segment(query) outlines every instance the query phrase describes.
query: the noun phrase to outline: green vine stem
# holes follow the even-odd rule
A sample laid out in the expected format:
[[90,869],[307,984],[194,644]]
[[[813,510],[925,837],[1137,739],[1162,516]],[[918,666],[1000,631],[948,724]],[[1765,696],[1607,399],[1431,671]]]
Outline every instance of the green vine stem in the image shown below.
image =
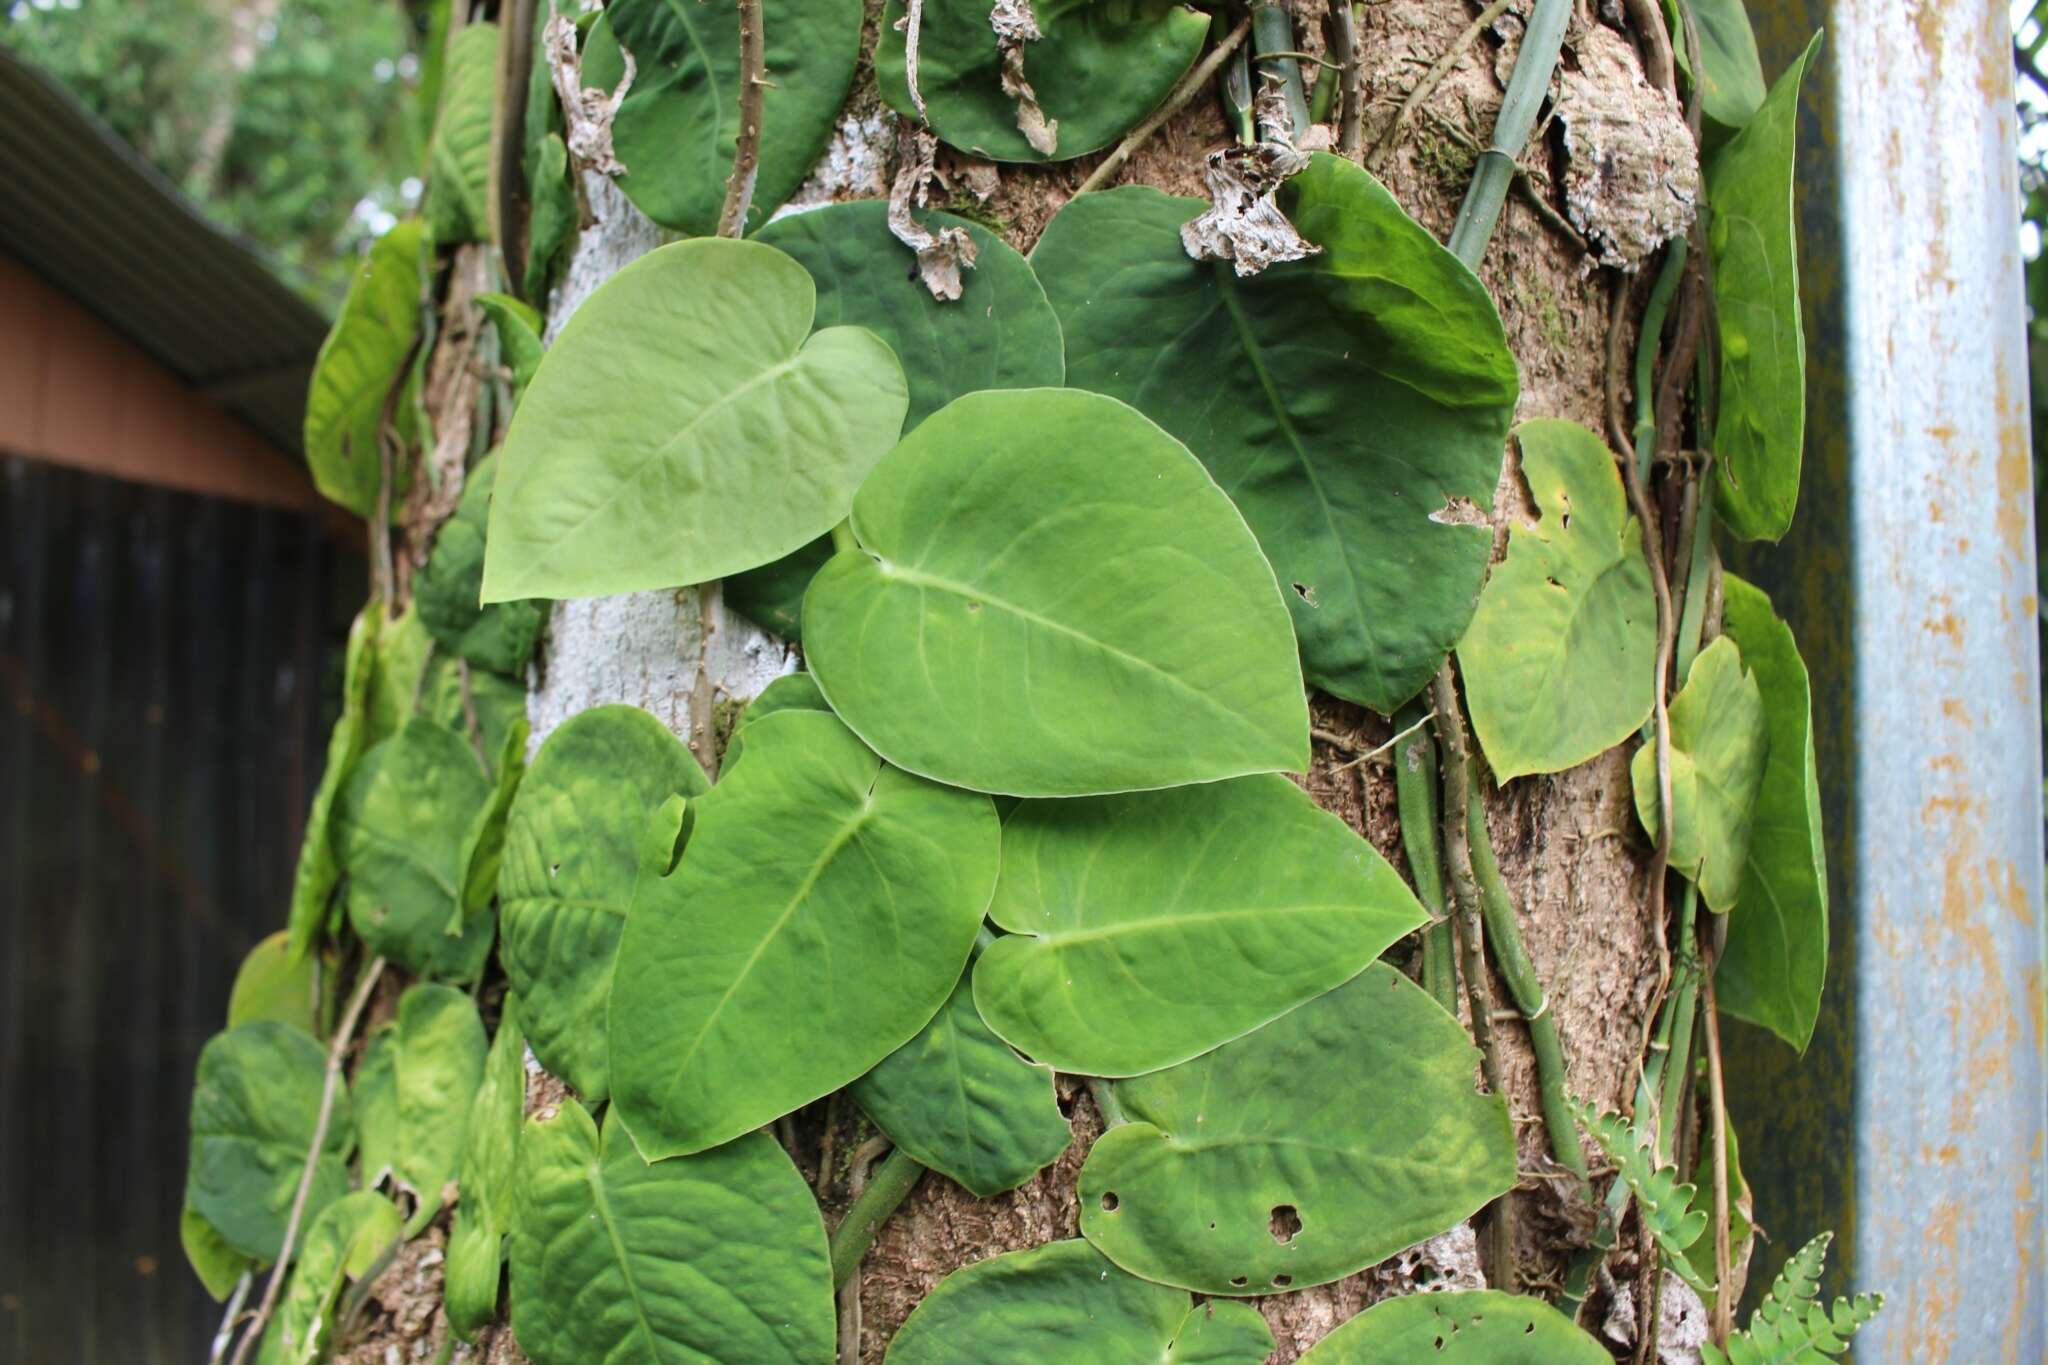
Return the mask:
[[[1726,1150],[1727,1114],[1713,967],[1710,962],[1703,974],[1705,1036],[1708,1072],[1713,1190],[1713,1223],[1716,1291],[1711,1326],[1712,1341],[1725,1346],[1732,1331],[1733,1296],[1729,1291],[1732,1263],[1729,1169]],[[1702,936],[1708,931],[1703,923]]]
[[1250,145],[1256,141],[1256,130],[1253,122],[1249,57],[1242,45],[1229,54],[1218,78],[1218,96],[1239,145]]
[[[1657,1158],[1660,1163],[1676,1161],[1679,1120],[1689,1091],[1693,1070],[1693,1047],[1697,1024],[1697,1004],[1701,983],[1701,963],[1689,932],[1685,936],[1671,994],[1673,1004],[1672,1023],[1666,1056],[1662,1059],[1662,1072],[1657,1109]],[[1694,890],[1688,882],[1682,918],[1690,923]]]
[[1571,0],[1536,0],[1493,131],[1491,143],[1479,156],[1474,175],[1448,240],[1450,250],[1475,271],[1491,239],[1520,158],[1548,90],[1574,6]]
[[1116,1127],[1128,1122],[1127,1116],[1115,1094],[1114,1083],[1103,1078],[1093,1077],[1087,1079],[1087,1088],[1101,1118],[1105,1130]]
[[1650,473],[1657,427],[1652,402],[1655,363],[1659,344],[1677,288],[1685,273],[1688,254],[1687,238],[1675,237],[1666,248],[1664,260],[1645,307],[1634,360],[1635,421],[1631,437],[1636,464],[1636,476],[1646,482]]
[[1455,1015],[1457,990],[1454,935],[1445,900],[1442,853],[1438,833],[1438,760],[1435,740],[1420,724],[1429,714],[1418,699],[1403,706],[1395,716],[1396,729],[1411,732],[1394,744],[1394,764],[1398,815],[1403,843],[1417,895],[1433,921],[1422,930],[1422,976],[1425,989],[1444,1008]]
[[1555,1158],[1578,1177],[1583,1193],[1587,1187],[1589,1169],[1567,1096],[1567,1071],[1556,1024],[1545,990],[1521,939],[1514,906],[1493,853],[1477,784],[1468,781],[1467,821],[1471,860],[1477,879],[1485,930],[1497,966],[1527,1025],[1534,1058],[1543,1118]]
[[[1288,126],[1283,129],[1259,129],[1260,138],[1275,138],[1294,146],[1312,124],[1294,36],[1291,10],[1281,4],[1261,3],[1252,10],[1252,59],[1260,80],[1269,75],[1278,80],[1285,105]],[[1253,94],[1254,112],[1257,108],[1257,90]]]
[[899,1147],[892,1149],[860,1189],[831,1236],[829,1251],[835,1289],[846,1284],[854,1275],[881,1227],[919,1182],[927,1169]]

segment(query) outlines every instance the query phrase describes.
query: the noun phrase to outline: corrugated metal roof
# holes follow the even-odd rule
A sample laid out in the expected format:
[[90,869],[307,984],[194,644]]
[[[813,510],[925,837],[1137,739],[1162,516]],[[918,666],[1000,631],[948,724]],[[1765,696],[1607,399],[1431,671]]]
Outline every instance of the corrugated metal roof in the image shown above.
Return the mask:
[[283,283],[255,249],[213,224],[183,193],[83,108],[58,82],[0,48],[0,247],[134,342],[184,381],[205,393],[284,452],[300,454],[303,404],[311,369],[328,324],[319,311]]

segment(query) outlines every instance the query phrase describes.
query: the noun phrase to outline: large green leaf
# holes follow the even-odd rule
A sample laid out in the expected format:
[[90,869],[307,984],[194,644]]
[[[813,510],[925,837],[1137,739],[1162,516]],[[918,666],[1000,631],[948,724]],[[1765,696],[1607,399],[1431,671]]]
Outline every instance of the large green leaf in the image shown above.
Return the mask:
[[605,1019],[619,939],[641,870],[640,846],[651,816],[673,794],[694,798],[709,790],[710,783],[690,751],[651,714],[628,705],[605,705],[582,712],[549,733],[512,803],[498,881],[502,965],[520,997],[525,1038],[542,1064],[592,1100],[609,1092]]
[[1283,207],[1320,254],[1239,280],[1226,263],[1191,260],[1178,232],[1205,204],[1137,187],[1078,197],[1051,222],[1031,258],[1065,329],[1069,383],[1128,400],[1186,443],[1242,509],[1288,592],[1308,681],[1336,695],[1388,712],[1421,689],[1465,630],[1485,573],[1492,538],[1484,522],[1500,472],[1519,382],[1495,307],[1477,278],[1406,214],[1372,175],[1340,158],[1320,153],[1284,190]]
[[424,213],[436,245],[447,247],[489,239],[488,197],[498,54],[498,27],[490,22],[471,22],[464,25],[451,42],[444,67],[437,118],[432,140]]
[[[1759,686],[1732,638],[1722,635],[1697,656],[1684,686],[1670,703],[1670,772],[1674,818],[1669,865],[1694,881],[1710,909],[1723,913],[1736,906],[1745,876],[1753,814],[1769,751],[1769,734]],[[1653,740],[1639,748],[1630,766],[1638,818],[1652,839],[1657,838],[1660,823],[1656,747]]]
[[288,916],[289,955],[295,960],[302,959],[323,928],[340,871],[333,844],[332,815],[335,798],[368,743],[368,708],[376,666],[376,650],[384,612],[380,604],[372,602],[360,612],[351,627],[345,651],[342,710],[331,733],[324,767],[308,814],[295,874]]
[[319,993],[315,959],[309,956],[293,960],[289,944],[289,931],[278,931],[259,941],[244,958],[231,989],[226,1025],[230,1030],[244,1023],[269,1020],[287,1024],[317,1037]]
[[1601,439],[1574,423],[1539,419],[1516,428],[1524,477],[1543,518],[1535,528],[1511,527],[1506,558],[1491,574],[1457,653],[1475,731],[1498,780],[1571,768],[1624,741],[1640,727],[1654,705],[1656,606],[1639,521],[1630,514],[1615,458]]
[[1118,1269],[1085,1241],[1073,1239],[993,1256],[954,1271],[920,1302],[889,1345],[887,1365],[1125,1365],[1142,1360],[1181,1365],[1258,1365],[1275,1345],[1262,1317],[1248,1305],[1220,1301],[1192,1305],[1186,1292],[1141,1280]]
[[503,1239],[511,1231],[517,1192],[514,1180],[517,1145],[523,1117],[525,1075],[523,1056],[525,1047],[514,996],[508,996],[468,1118],[460,1175],[460,1196],[449,1234],[445,1295],[448,1317],[456,1332],[467,1340],[496,1316]]
[[[341,792],[334,814],[335,838],[347,876],[346,900],[351,925],[369,948],[417,975],[465,981],[477,976],[491,943],[495,917],[488,911],[462,918],[459,907],[462,848],[473,816],[491,796],[491,785],[467,740],[435,721],[418,716],[364,754]],[[463,925],[459,937],[447,933],[452,921]]]
[[309,1365],[323,1358],[334,1326],[333,1309],[344,1281],[362,1276],[401,1233],[399,1213],[387,1198],[366,1190],[337,1198],[312,1220],[304,1236],[299,1256],[256,1356],[257,1365]]
[[[201,1051],[191,1105],[191,1137],[185,1200],[235,1250],[264,1261],[276,1259],[317,1124],[325,1076],[325,1057],[321,1046],[303,1031],[272,1021],[250,1023],[215,1036]],[[351,1140],[351,1111],[346,1087],[337,1083],[330,1120],[318,1157],[303,1217],[310,1218],[349,1187],[345,1159]]]
[[[638,73],[613,126],[613,148],[626,170],[619,187],[656,223],[696,237],[715,232],[734,161],[739,123],[739,23],[736,9],[683,0],[611,0],[589,35],[582,68],[584,85],[612,90],[621,76],[620,43],[634,54]],[[852,81],[860,50],[863,11],[859,0],[764,0],[762,27],[769,86],[764,93],[758,171],[747,222],[757,227],[801,185],[823,153]]]
[[1715,978],[1720,1009],[1769,1029],[1801,1051],[1811,1039],[1826,975],[1828,946],[1826,858],[1812,733],[1810,685],[1792,633],[1762,591],[1731,574],[1724,576],[1725,632],[1739,647],[1757,682],[1768,733],[1768,756],[1754,805],[1745,871]]
[[513,1324],[519,1344],[536,1365],[582,1365],[595,1361],[682,1365],[822,1365],[834,1355],[833,1283],[824,1230],[810,1190],[782,1150],[767,1136],[752,1132],[700,1155],[645,1164],[613,1108],[601,1136],[582,1106],[569,1099],[555,1118],[528,1122],[519,1144],[517,1204],[511,1252]]
[[1778,539],[1790,526],[1798,495],[1805,415],[1805,348],[1800,307],[1794,191],[1797,121],[1801,80],[1819,52],[1818,34],[1798,61],[1780,78],[1750,123],[1708,163],[1706,177],[1711,214],[1708,234],[1720,344],[1719,409],[1713,432],[1719,516],[1731,533],[1745,539]]
[[[352,278],[349,292],[317,357],[305,404],[303,442],[314,479],[322,495],[363,517],[374,516],[381,479],[380,426],[392,388],[403,380],[420,328],[427,237],[423,222],[411,218],[396,225],[373,244]],[[409,438],[416,422],[411,403],[399,402],[393,406],[393,423],[401,436]],[[410,469],[401,459],[393,467],[392,510],[401,507]]]
[[612,1096],[648,1159],[703,1150],[761,1125],[856,1079],[917,1034],[945,1002],[969,956],[995,881],[1000,850],[997,819],[987,798],[931,783],[886,766],[830,714],[790,710],[749,724],[746,759],[695,805],[693,829],[674,873],[644,865],[619,948],[609,1019]]
[[755,243],[703,238],[658,248],[615,274],[578,308],[542,361],[507,432],[491,507],[481,598],[488,603],[528,597],[580,597],[703,582],[767,563],[809,542],[845,517],[855,489],[899,433],[908,396],[902,371],[883,341],[861,328],[837,327],[811,334],[816,289],[804,269],[784,253]]
[[1368,843],[1284,777],[1266,774],[1224,782],[1112,797],[1024,802],[1004,820],[1001,873],[989,916],[1009,933],[984,952],[973,972],[975,1004],[994,1030],[1027,1055],[1065,1072],[1126,1077],[1177,1064],[1244,1035],[1354,976],[1427,917],[1400,877]]
[[[909,266],[914,256],[887,230],[887,206],[879,201],[855,201],[788,216],[763,228],[756,239],[787,252],[808,270],[818,286],[818,325],[864,325],[890,345],[904,368],[910,396],[905,428],[913,428],[951,400],[972,391],[1060,385],[1065,377],[1060,325],[1027,261],[998,236],[966,220],[935,212],[922,216],[929,227],[964,229],[977,249],[976,267],[964,273],[962,297],[949,303],[936,300]],[[800,639],[800,604],[805,587],[830,554],[829,543],[819,540],[791,557],[732,578],[723,586],[727,604],[791,640]]]
[[439,984],[419,983],[407,990],[399,1002],[392,1042],[392,1068],[396,1096],[397,1144],[393,1174],[395,1187],[415,1195],[416,1211],[407,1233],[419,1232],[441,1204],[444,1185],[459,1179],[470,1111],[482,1081],[488,1039],[475,1006],[467,994]]
[[223,1301],[233,1292],[241,1277],[256,1267],[256,1261],[231,1247],[214,1227],[187,1202],[180,1212],[180,1240],[189,1264],[207,1292],[216,1302]]
[[1148,1279],[1224,1296],[1254,1295],[1334,1281],[1456,1224],[1515,1183],[1515,1144],[1503,1101],[1473,1091],[1477,1055],[1457,1021],[1395,969],[1376,964],[1345,985],[1188,1064],[1116,1084],[1116,1095],[1131,1120],[1099,1138],[1079,1176],[1082,1233],[1120,1266]]
[[478,605],[485,555],[487,521],[499,459],[494,453],[469,471],[455,514],[438,532],[431,555],[414,584],[420,622],[443,649],[477,667],[512,676],[522,675],[532,654],[545,618],[546,603],[530,599]]
[[1064,389],[976,393],[949,404],[903,440],[872,472],[854,502],[851,525],[860,549],[842,551],[816,576],[804,603],[809,666],[837,713],[892,763],[948,783],[1009,795],[1056,796],[1155,788],[1307,765],[1306,706],[1290,631],[1274,578],[1241,516],[1187,451],[1139,413],[1111,399]]
[[[1209,30],[1207,17],[1163,0],[1111,4],[1082,0],[1043,0],[1031,7],[1043,37],[1024,46],[1024,73],[1047,119],[1057,124],[1054,150],[1048,155],[1034,148],[1017,126],[1018,102],[1002,89],[1002,54],[991,23],[988,0],[925,0],[920,27],[919,88],[932,129],[948,144],[996,161],[1056,161],[1078,157],[1108,146],[1155,108],[1194,62]],[[888,0],[874,66],[884,101],[905,118],[922,119],[910,95],[905,70],[904,0]]]
[[1016,1187],[1063,1154],[1073,1135],[1057,1104],[1051,1068],[1023,1061],[986,1026],[977,1010],[965,976],[936,1016],[914,1037],[853,1084],[851,1094],[873,1121],[905,1152],[983,1199]]
[[1417,1293],[1378,1302],[1324,1338],[1302,1357],[1302,1365],[1408,1365],[1425,1361],[1449,1365],[1611,1365],[1612,1357],[1605,1347],[1540,1299],[1492,1291]]

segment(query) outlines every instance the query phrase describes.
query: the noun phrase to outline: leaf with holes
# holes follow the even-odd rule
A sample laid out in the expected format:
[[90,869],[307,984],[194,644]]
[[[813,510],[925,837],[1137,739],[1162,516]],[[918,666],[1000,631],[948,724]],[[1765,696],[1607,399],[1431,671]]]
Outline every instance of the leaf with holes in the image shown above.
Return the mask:
[[1537,419],[1516,428],[1524,478],[1543,517],[1535,528],[1510,527],[1506,559],[1492,571],[1457,653],[1475,731],[1497,779],[1562,771],[1594,757],[1633,735],[1653,709],[1657,609],[1638,520],[1630,514],[1619,471],[1605,442],[1575,423]]
[[[606,5],[586,43],[582,69],[584,86],[614,90],[623,72],[619,46],[633,53],[638,70],[613,126],[613,146],[627,173],[617,182],[640,210],[659,224],[693,236],[709,236],[716,228],[734,161],[739,127],[739,25],[734,11],[687,0],[614,0]],[[758,227],[797,190],[824,152],[849,90],[860,53],[863,10],[858,0],[763,0],[762,25],[765,65],[771,81],[764,93],[757,176],[746,226]]]
[[316,1037],[320,998],[314,958],[292,959],[288,931],[280,931],[260,940],[245,958],[237,972],[230,994],[227,1018],[228,1029],[265,1019],[286,1024]]
[[498,27],[489,21],[465,23],[448,44],[429,156],[428,186],[423,210],[436,245],[445,248],[490,239],[488,203],[498,60]]
[[485,555],[487,522],[499,458],[494,453],[469,471],[455,514],[437,533],[430,557],[414,583],[419,620],[443,650],[477,667],[510,676],[521,676],[531,658],[545,617],[547,603],[531,599],[478,605]]
[[457,981],[474,980],[490,950],[495,918],[488,910],[465,918],[460,936],[447,933],[451,920],[458,919],[462,845],[476,811],[490,798],[491,786],[470,744],[443,724],[417,716],[363,755],[335,806],[335,836],[347,877],[346,898],[350,924],[370,949],[418,975]]
[[997,819],[987,798],[925,781],[885,765],[831,714],[788,710],[748,725],[746,759],[694,805],[692,831],[674,873],[644,865],[620,945],[609,1018],[612,1096],[642,1152],[651,1160],[715,1146],[852,1082],[918,1033],[944,1003],[968,958],[995,881],[999,852]]
[[[321,1046],[304,1032],[274,1021],[249,1023],[215,1036],[201,1051],[192,1099],[186,1200],[191,1209],[215,1229],[226,1246],[261,1261],[276,1259],[318,1120],[325,1078],[325,1057]],[[317,1158],[303,1216],[309,1219],[349,1188],[345,1160],[350,1141],[351,1115],[347,1086],[337,1083],[330,1120]]]
[[[1769,750],[1769,732],[1759,685],[1732,638],[1722,635],[1697,656],[1685,684],[1670,704],[1670,772],[1674,812],[1670,866],[1695,881],[1709,908],[1722,913],[1736,907],[1746,873],[1753,814]],[[1649,837],[1657,839],[1660,820],[1656,744],[1650,741],[1639,748],[1630,765],[1637,813]]]
[[[372,245],[353,275],[349,290],[316,359],[305,403],[303,434],[306,457],[319,490],[326,498],[365,518],[374,517],[383,471],[379,435],[389,399],[405,379],[420,328],[428,242],[424,225],[414,218],[398,223]],[[411,402],[389,401],[394,430],[402,441],[410,442],[415,432],[416,415]],[[394,460],[390,510],[396,512],[403,504],[410,468],[405,460]]]
[[1070,1125],[1058,1107],[1051,1069],[1021,1059],[981,1020],[967,978],[963,977],[937,1015],[913,1038],[852,1084],[851,1093],[866,1114],[905,1152],[983,1199],[1016,1187],[1062,1155],[1072,1138]]
[[1243,511],[1285,587],[1309,683],[1387,713],[1422,688],[1464,632],[1485,575],[1492,539],[1486,524],[1518,391],[1517,373],[1495,307],[1479,280],[1404,211],[1369,172],[1321,153],[1282,190],[1282,206],[1320,255],[1239,280],[1226,263],[1192,261],[1182,246],[1179,227],[1208,205],[1136,187],[1077,197],[1050,223],[1031,258],[1065,330],[1069,384],[1128,400],[1188,445]]
[[583,1108],[570,1098],[554,1118],[528,1122],[520,1140],[511,1260],[512,1325],[520,1345],[536,1365],[583,1365],[591,1360],[701,1362],[823,1362],[832,1359],[835,1334],[833,1283],[824,1230],[810,1190],[779,1146],[755,1132],[698,1155],[646,1164],[613,1107],[601,1135]]
[[[988,0],[926,0],[921,9],[918,85],[933,131],[948,144],[986,159],[1013,162],[1065,161],[1109,146],[1161,103],[1199,55],[1209,28],[1206,16],[1163,0],[1143,0],[1117,5],[1074,0],[1041,0],[1029,7],[1043,37],[1023,45],[1024,73],[1055,136],[1051,152],[1039,151],[1018,127],[1018,101],[1003,88],[1003,55],[994,32]],[[924,120],[911,97],[906,72],[906,10],[903,0],[888,0],[874,63],[883,100],[907,119]]]
[[[641,871],[641,843],[651,817],[671,796],[700,797],[711,785],[690,751],[651,714],[628,705],[606,705],[580,713],[548,734],[511,805],[498,881],[502,965],[520,999],[525,1038],[542,1064],[592,1101],[606,1097],[610,1087],[605,1028],[619,938]],[[672,856],[675,830],[671,829],[662,868]]]
[[1708,234],[1720,345],[1719,408],[1713,434],[1717,508],[1722,522],[1737,538],[1777,540],[1790,526],[1797,501],[1804,434],[1806,367],[1799,292],[1794,185],[1799,90],[1821,44],[1817,34],[1798,61],[1781,77],[1751,121],[1707,164],[1706,181],[1712,212]]
[[994,1031],[1029,1056],[1062,1071],[1095,1076],[1132,1076],[1182,1062],[1248,1033],[1356,975],[1427,916],[1394,869],[1364,840],[1284,777],[1268,774],[1205,785],[1110,797],[1024,802],[1004,820],[1001,873],[989,916],[1008,933],[982,955],[973,972],[975,1004]]
[[1726,634],[1740,649],[1756,680],[1768,732],[1768,753],[1751,820],[1746,865],[1715,979],[1720,1009],[1768,1029],[1802,1052],[1812,1036],[1826,974],[1828,949],[1826,857],[1812,731],[1810,684],[1792,633],[1763,592],[1732,574],[1724,576]]
[[1187,1293],[1126,1275],[1086,1242],[1076,1238],[994,1256],[954,1271],[920,1302],[888,1346],[887,1365],[1031,1365],[1115,1365],[1149,1359],[1168,1365],[1256,1365],[1272,1352],[1275,1343],[1261,1316],[1247,1305],[1225,1302],[1191,1304]]
[[496,1317],[503,1239],[510,1232],[517,1192],[513,1181],[517,1144],[522,1124],[525,1082],[524,1041],[518,1018],[517,996],[507,995],[501,1020],[485,1061],[482,1078],[469,1111],[460,1174],[460,1200],[454,1212],[447,1250],[446,1310],[452,1327],[465,1340],[473,1340],[478,1329]]
[[1102,1135],[1079,1176],[1082,1234],[1121,1266],[1148,1279],[1224,1296],[1257,1295],[1337,1280],[1454,1225],[1512,1186],[1516,1178],[1515,1145],[1503,1102],[1472,1090],[1477,1056],[1458,1021],[1394,969],[1377,963],[1346,984],[1195,1061],[1115,1085],[1130,1121]]
[[340,872],[334,845],[333,814],[334,801],[368,743],[369,708],[383,608],[374,601],[363,609],[352,624],[345,649],[341,712],[330,735],[324,767],[309,810],[295,874],[287,924],[290,958],[301,961],[324,927]]
[[344,1196],[325,1207],[305,1231],[296,1262],[256,1356],[257,1365],[309,1365],[323,1358],[334,1326],[333,1311],[344,1282],[362,1277],[401,1234],[400,1214],[388,1199],[371,1191],[361,1191]]
[[1445,1365],[1611,1365],[1612,1357],[1603,1345],[1540,1299],[1492,1291],[1417,1293],[1381,1301],[1337,1328],[1303,1355],[1300,1365],[1401,1365],[1424,1360]]
[[[962,297],[941,303],[907,267],[915,258],[887,229],[887,206],[879,201],[855,201],[794,214],[763,227],[756,239],[786,251],[808,270],[819,288],[817,324],[866,326],[890,345],[904,369],[910,397],[904,427],[913,428],[951,400],[972,391],[1061,385],[1065,374],[1060,326],[1028,262],[998,236],[967,220],[934,211],[920,216],[931,229],[956,228],[966,231],[978,251],[975,268],[964,273]],[[830,556],[829,542],[820,540],[779,562],[737,576],[723,585],[727,604],[792,641],[800,638],[800,603],[810,579]]]
[[808,663],[835,712],[894,765],[961,787],[1025,796],[1077,795],[1164,787],[1274,770],[1305,769],[1308,719],[1293,642],[1273,574],[1237,511],[1186,449],[1136,411],[1112,399],[1068,390],[1038,389],[969,394],[928,419],[875,468],[855,499],[851,525],[860,547],[840,552],[814,579],[804,603]]
[[491,507],[482,588],[485,603],[532,597],[582,597],[704,582],[768,563],[813,540],[845,517],[857,486],[898,436],[908,400],[903,373],[884,341],[860,327],[834,327],[812,333],[816,289],[804,269],[784,253],[755,243],[703,238],[658,248],[617,272],[578,308],[542,361],[507,432]]

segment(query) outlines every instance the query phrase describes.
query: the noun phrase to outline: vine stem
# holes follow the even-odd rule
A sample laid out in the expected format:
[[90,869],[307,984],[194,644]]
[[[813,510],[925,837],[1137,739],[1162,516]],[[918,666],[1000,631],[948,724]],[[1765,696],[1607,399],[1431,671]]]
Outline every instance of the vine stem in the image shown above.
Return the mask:
[[1450,44],[1436,62],[1412,88],[1394,118],[1367,154],[1363,163],[1368,170],[1377,171],[1393,148],[1399,135],[1418,110],[1480,36],[1506,13],[1514,0],[1495,0]]
[[1329,0],[1326,19],[1326,45],[1340,68],[1339,130],[1336,145],[1338,154],[1357,160],[1362,145],[1363,117],[1362,65],[1357,47],[1356,24],[1352,0]]
[[1445,901],[1443,861],[1438,832],[1438,765],[1435,739],[1420,728],[1434,713],[1425,711],[1419,701],[1411,701],[1396,714],[1395,723],[1404,727],[1396,741],[1394,765],[1398,815],[1402,839],[1415,889],[1432,922],[1422,929],[1422,973],[1425,990],[1449,1012],[1455,1016],[1457,986],[1454,933]]
[[1527,25],[1488,148],[1482,151],[1450,236],[1449,249],[1476,272],[1492,236],[1524,148],[1550,84],[1573,9],[1573,0],[1538,0]]
[[1711,1142],[1714,1189],[1715,1281],[1717,1288],[1711,1328],[1714,1344],[1725,1345],[1732,1331],[1733,1302],[1729,1292],[1732,1266],[1729,1171],[1726,1148],[1726,1103],[1714,978],[1714,964],[1710,959],[1703,974],[1705,1028],[1712,1135]]
[[846,1284],[858,1270],[862,1258],[873,1243],[880,1228],[919,1182],[927,1169],[899,1147],[892,1149],[861,1188],[830,1238],[830,1260],[835,1288]]
[[370,962],[350,999],[329,1045],[321,1100],[312,1137],[302,1169],[280,1249],[260,1303],[232,1357],[231,1365],[244,1365],[273,1312],[283,1284],[331,1119],[342,1063],[362,1013],[387,963],[381,955]]
[[761,0],[738,0],[740,51],[739,125],[733,168],[727,182],[727,191],[717,228],[717,235],[736,239],[743,236],[758,174],[764,98],[766,83],[762,5]]
[[1076,191],[1076,197],[1098,190],[1121,169],[1130,156],[1169,120],[1183,109],[1237,50],[1248,34],[1251,20],[1247,17],[1239,22],[1187,75],[1158,109],[1127,136],[1083,181]]

